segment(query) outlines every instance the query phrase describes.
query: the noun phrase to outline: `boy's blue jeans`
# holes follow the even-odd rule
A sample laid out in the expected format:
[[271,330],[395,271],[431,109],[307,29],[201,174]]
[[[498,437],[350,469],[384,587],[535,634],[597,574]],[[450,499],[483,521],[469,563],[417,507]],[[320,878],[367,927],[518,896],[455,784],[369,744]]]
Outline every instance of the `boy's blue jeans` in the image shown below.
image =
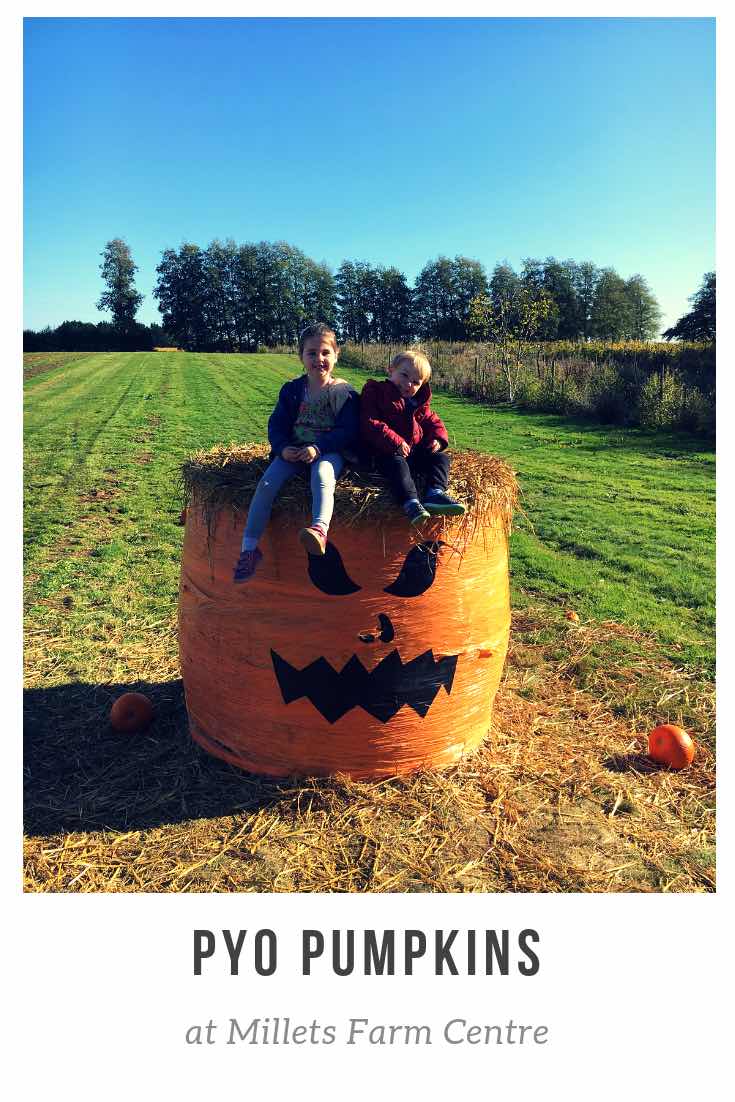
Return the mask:
[[250,504],[243,538],[259,539],[268,524],[273,503],[279,491],[286,482],[300,472],[309,472],[312,496],[313,524],[320,523],[328,528],[333,512],[336,480],[344,465],[343,457],[338,453],[326,453],[310,464],[299,462],[293,463],[278,457],[273,460],[259,482]]

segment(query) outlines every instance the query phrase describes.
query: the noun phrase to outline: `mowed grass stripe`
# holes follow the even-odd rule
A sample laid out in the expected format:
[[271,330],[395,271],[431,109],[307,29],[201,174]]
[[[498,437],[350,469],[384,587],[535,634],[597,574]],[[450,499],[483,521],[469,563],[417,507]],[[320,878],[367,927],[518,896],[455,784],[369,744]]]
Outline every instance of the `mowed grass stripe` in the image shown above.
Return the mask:
[[87,376],[90,370],[98,370],[107,365],[111,365],[120,359],[123,353],[96,353],[73,358],[60,359],[58,363],[49,366],[41,373],[24,378],[24,391],[26,395],[51,389],[58,385],[60,380],[71,380],[81,372],[83,377]]
[[[259,365],[254,368],[240,357],[229,363],[211,356],[197,356],[195,361],[189,365],[190,400],[196,404],[197,446],[208,447],[215,443],[222,442],[223,434],[239,439],[249,432],[262,436],[279,387],[287,376],[283,368],[279,371]],[[258,375],[257,383],[250,375]]]
[[[47,543],[50,530],[59,522],[67,527],[78,510],[78,495],[88,491],[122,460],[134,453],[139,446],[136,436],[155,416],[156,401],[142,359],[130,355],[110,358],[83,379],[78,379],[68,388],[57,381],[57,387],[34,396],[36,403],[27,413],[25,423],[26,529],[26,551],[31,552],[34,542]],[[46,408],[53,408],[55,416],[51,422],[45,415]]]
[[91,435],[95,434],[109,413],[111,396],[113,401],[123,393],[129,393],[135,382],[144,372],[145,364],[133,353],[122,356],[108,354],[91,364],[82,360],[74,371],[57,374],[43,387],[33,386],[38,377],[25,384],[24,427],[26,442],[50,432],[62,439],[68,438],[70,432],[82,428]]

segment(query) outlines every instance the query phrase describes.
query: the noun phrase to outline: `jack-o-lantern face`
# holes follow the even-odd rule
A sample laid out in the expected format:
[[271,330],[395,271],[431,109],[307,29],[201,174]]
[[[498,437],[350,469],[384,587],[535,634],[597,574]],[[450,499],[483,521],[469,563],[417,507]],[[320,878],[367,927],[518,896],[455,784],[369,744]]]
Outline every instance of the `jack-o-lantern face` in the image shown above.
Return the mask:
[[377,527],[332,526],[325,556],[307,556],[297,542],[298,526],[275,517],[261,542],[263,557],[253,578],[239,587],[231,581],[242,529],[221,516],[209,540],[202,516],[188,510],[180,600],[180,640],[183,678],[193,736],[212,752],[253,771],[276,774],[344,772],[357,777],[380,776],[453,760],[484,737],[507,646],[509,615],[506,536],[500,523],[455,547],[451,529],[443,533],[435,523],[422,543],[413,543],[407,523],[399,514]]
[[[301,670],[295,668],[272,649],[271,654],[275,673],[285,704],[306,697],[329,723],[333,723],[352,708],[359,706],[376,719],[387,723],[405,704],[422,717],[426,715],[440,687],[451,691],[458,655],[449,655],[435,660],[431,648],[404,664],[398,649],[394,648],[369,671],[355,652],[340,670],[336,671],[325,657],[320,657]],[[383,592],[406,599],[426,593],[435,580],[440,541],[429,541],[411,547],[394,582]],[[360,587],[349,578],[337,548],[329,541],[325,556],[308,556],[308,576],[324,594],[341,595],[360,591]],[[380,611],[377,615],[380,628],[379,633],[359,632],[358,639],[364,644],[376,642],[389,643],[395,638],[395,630],[388,614]]]

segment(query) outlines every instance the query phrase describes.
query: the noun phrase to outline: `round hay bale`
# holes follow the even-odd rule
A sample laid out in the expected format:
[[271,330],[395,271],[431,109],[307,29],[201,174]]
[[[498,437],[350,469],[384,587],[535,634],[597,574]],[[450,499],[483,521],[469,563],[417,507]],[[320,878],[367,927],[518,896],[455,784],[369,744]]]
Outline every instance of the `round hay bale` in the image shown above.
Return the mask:
[[492,707],[507,650],[509,627],[508,534],[518,491],[512,470],[499,459],[475,452],[454,452],[450,491],[468,506],[461,518],[435,518],[418,532],[410,527],[379,476],[349,468],[338,482],[327,555],[307,556],[298,542],[298,530],[309,521],[310,497],[306,479],[295,477],[282,489],[260,546],[264,556],[251,580],[239,586],[232,581],[250,497],[269,460],[266,445],[248,445],[195,454],[182,468],[187,507],[179,602],[181,667],[192,737],[211,753],[250,771],[274,776],[346,774],[355,778],[376,778],[449,764],[479,744],[490,727]]

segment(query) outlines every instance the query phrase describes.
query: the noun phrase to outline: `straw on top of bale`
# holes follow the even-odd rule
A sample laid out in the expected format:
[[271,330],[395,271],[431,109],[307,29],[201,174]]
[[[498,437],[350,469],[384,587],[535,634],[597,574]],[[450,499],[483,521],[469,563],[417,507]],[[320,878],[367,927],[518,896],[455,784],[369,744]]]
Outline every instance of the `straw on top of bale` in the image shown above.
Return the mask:
[[[258,481],[269,464],[270,450],[268,444],[219,445],[210,450],[195,452],[184,464],[182,470],[185,504],[202,510],[209,523],[223,508],[246,512]],[[451,518],[452,523],[465,530],[500,520],[508,531],[518,502],[518,487],[513,470],[501,459],[481,452],[453,450],[450,474],[449,492],[467,506],[467,512],[462,518]],[[336,484],[334,521],[346,525],[379,523],[397,515],[397,508],[387,481],[369,467],[347,465]],[[305,477],[295,477],[285,484],[275,501],[274,515],[308,515],[310,508],[309,486]]]

